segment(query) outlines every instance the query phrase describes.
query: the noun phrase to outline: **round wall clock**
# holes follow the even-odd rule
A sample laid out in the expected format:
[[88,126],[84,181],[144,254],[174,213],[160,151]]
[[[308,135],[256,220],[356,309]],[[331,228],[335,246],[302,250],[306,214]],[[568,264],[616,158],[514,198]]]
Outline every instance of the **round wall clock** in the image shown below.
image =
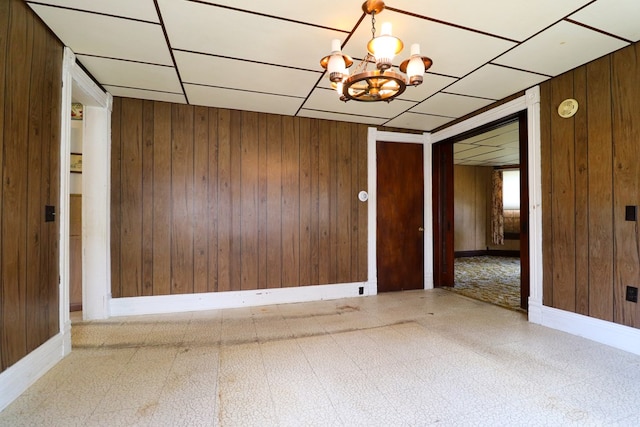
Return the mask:
[[558,108],[558,113],[560,117],[565,118],[569,118],[576,114],[578,108],[578,104],[577,100],[573,99],[566,99],[561,102]]

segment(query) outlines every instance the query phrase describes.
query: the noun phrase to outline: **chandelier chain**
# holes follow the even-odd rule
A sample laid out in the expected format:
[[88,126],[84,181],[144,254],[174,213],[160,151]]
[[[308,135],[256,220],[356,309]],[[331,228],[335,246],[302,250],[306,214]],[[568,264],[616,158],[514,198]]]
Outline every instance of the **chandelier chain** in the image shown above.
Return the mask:
[[376,38],[375,37],[376,28],[375,27],[376,22],[375,17],[375,11],[373,11],[371,12],[372,18],[372,27],[371,31],[372,35],[372,39]]

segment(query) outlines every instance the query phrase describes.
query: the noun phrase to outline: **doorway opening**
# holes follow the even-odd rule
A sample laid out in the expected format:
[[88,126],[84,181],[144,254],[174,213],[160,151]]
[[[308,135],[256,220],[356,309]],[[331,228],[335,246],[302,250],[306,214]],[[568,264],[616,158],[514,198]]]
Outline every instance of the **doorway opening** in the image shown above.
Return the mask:
[[[74,319],[91,320],[109,318],[110,262],[109,254],[110,248],[109,234],[110,214],[109,207],[110,145],[110,120],[112,97],[96,84],[75,60],[75,55],[69,48],[65,48],[63,64],[63,84],[62,99],[63,117],[61,145],[60,245],[61,249],[60,262],[61,279],[60,295],[60,307],[61,323],[64,327],[66,346],[70,352],[70,314],[72,308],[79,308],[80,302],[82,311],[74,312]],[[82,105],[82,120],[72,120],[74,113],[72,107],[73,103]],[[76,144],[71,145],[75,133],[82,138],[81,154]],[[76,209],[79,217],[72,231],[72,208]],[[75,291],[71,286],[72,279],[79,287],[75,296],[70,294]],[[75,197],[72,203],[72,194],[82,193],[82,199]],[[80,180],[70,178],[79,176],[79,170],[83,171]],[[76,250],[80,255],[74,255],[71,250]],[[78,239],[72,244],[72,236]],[[81,277],[72,278],[72,273]]]
[[71,110],[70,147],[69,194],[69,311],[74,312],[82,311],[82,157],[83,135],[83,104],[73,101]]
[[522,112],[501,120],[481,127],[434,145],[434,207],[436,249],[435,272],[436,286],[442,286],[467,296],[516,310],[526,310],[529,293],[529,276],[528,195],[527,124],[526,112]]

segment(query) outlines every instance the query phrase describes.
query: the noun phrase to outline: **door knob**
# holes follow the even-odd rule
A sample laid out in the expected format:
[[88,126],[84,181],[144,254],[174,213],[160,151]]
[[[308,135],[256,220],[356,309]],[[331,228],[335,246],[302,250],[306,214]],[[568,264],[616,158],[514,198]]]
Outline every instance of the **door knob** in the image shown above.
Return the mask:
[[420,226],[418,230],[420,231],[418,232],[424,232],[424,227],[422,226]]

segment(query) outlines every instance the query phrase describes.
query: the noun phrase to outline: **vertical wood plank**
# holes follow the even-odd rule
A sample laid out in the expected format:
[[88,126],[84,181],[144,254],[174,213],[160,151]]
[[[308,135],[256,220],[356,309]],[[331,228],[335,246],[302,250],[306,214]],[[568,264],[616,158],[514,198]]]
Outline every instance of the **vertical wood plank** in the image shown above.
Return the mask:
[[[4,165],[4,149],[5,101],[5,76],[7,67],[3,65],[0,68],[0,165]],[[10,19],[10,2],[0,2],[0,52],[3,56],[7,49],[7,43]],[[6,368],[4,360],[4,349],[8,343],[8,337],[4,325],[4,316],[0,315],[0,372]],[[0,282],[0,309],[4,310],[4,306],[7,302],[3,295],[3,291],[4,285]],[[0,212],[4,212],[3,207],[3,190],[0,186]],[[4,266],[0,261],[0,281],[3,275]],[[0,258],[2,255],[2,246],[0,243]]]
[[[368,210],[369,202],[358,202],[358,245],[357,249],[358,257],[358,281],[368,281]],[[368,186],[368,160],[367,156],[368,132],[368,128],[364,125],[359,125],[359,136],[357,140],[358,152],[358,166],[357,164],[359,186],[358,191],[362,190],[369,191]]]
[[231,230],[231,218],[232,214],[231,207],[231,151],[230,147],[231,117],[231,112],[228,110],[219,110],[218,115],[218,203],[217,211],[218,217],[218,259],[217,270],[218,284],[217,291],[226,291],[231,290],[230,273],[231,244],[231,240],[233,236]]
[[311,214],[312,210],[311,189],[311,142],[310,127],[311,119],[301,118],[299,121],[299,160],[300,158],[299,189],[300,200],[299,207],[299,231],[300,253],[299,260],[300,272],[299,285],[302,286],[311,284],[311,267],[312,263],[311,252]]
[[26,301],[27,315],[26,320],[27,352],[31,352],[48,338],[47,321],[46,317],[48,300],[46,289],[40,281],[41,277],[41,252],[48,249],[42,247],[41,238],[42,207],[41,200],[42,174],[42,154],[43,116],[44,104],[41,97],[45,90],[44,83],[47,78],[45,71],[47,39],[46,29],[39,25],[34,25],[32,69],[30,83],[28,136],[27,145],[24,149],[27,157],[28,170],[27,193],[27,232],[26,263],[29,267],[26,272]]
[[242,112],[233,110],[231,114],[230,141],[230,178],[231,200],[231,231],[230,248],[229,271],[231,290],[237,291],[241,290],[242,270],[242,184],[242,153],[241,140],[242,136],[241,132],[243,117]]
[[541,125],[541,182],[542,192],[541,196],[542,216],[542,249],[543,267],[542,271],[543,289],[543,304],[549,307],[553,307],[553,281],[554,277],[553,273],[554,269],[553,254],[553,231],[554,227],[553,220],[553,215],[552,194],[553,190],[551,177],[553,168],[553,159],[551,153],[551,82],[547,81],[540,85],[540,93],[541,101],[540,105]]
[[475,203],[476,199],[475,188],[475,178],[476,167],[467,165],[454,165],[454,202],[455,206],[454,219],[454,229],[455,233],[454,240],[454,251],[463,251],[476,250],[475,243],[475,226],[476,222],[475,213]]
[[209,112],[207,107],[195,107],[194,116],[194,146],[193,150],[194,168],[193,222],[194,232],[194,258],[193,262],[194,292],[199,293],[207,292],[209,279],[208,274],[208,266],[209,256],[208,252],[209,222],[208,195],[209,173]]
[[5,86],[5,99],[12,101],[5,114],[4,121],[5,136],[2,190],[3,194],[2,206],[3,212],[11,212],[11,215],[2,215],[2,256],[1,263],[2,279],[1,291],[2,299],[1,330],[2,344],[1,365],[3,369],[9,367],[25,355],[27,347],[26,336],[26,243],[27,231],[25,218],[27,214],[27,158],[23,146],[17,141],[28,141],[29,90],[33,35],[33,23],[24,7],[14,5],[11,10],[7,43],[7,63],[12,65],[6,70],[6,80],[13,83]]
[[267,216],[267,203],[268,167],[267,148],[269,143],[267,134],[268,118],[267,114],[262,113],[259,115],[258,140],[258,224],[258,288],[263,289],[267,287],[267,272],[268,268],[267,247],[267,233],[268,229]]
[[299,249],[300,245],[299,196],[299,149],[298,120],[291,117],[282,117],[283,133],[283,144],[282,151],[283,155],[282,186],[283,190],[282,199],[282,286],[287,287],[299,286]]
[[268,178],[267,187],[267,288],[278,288],[282,286],[282,176],[282,117],[273,115],[268,117],[267,128],[267,140],[268,142],[267,151]]
[[329,135],[329,220],[329,245],[330,249],[329,256],[329,283],[337,283],[338,275],[338,245],[339,241],[338,230],[338,185],[337,181],[338,171],[338,123],[333,123]]
[[[551,154],[553,158],[552,183],[553,192],[552,197],[552,205],[554,224],[552,233],[553,243],[553,262],[562,268],[554,268],[553,295],[553,303],[555,308],[575,312],[576,303],[575,276],[575,165],[574,130],[574,119],[563,119],[557,114],[551,114],[551,121],[552,136],[551,141]],[[570,72],[552,80],[552,105],[557,106],[565,99],[573,97],[573,76]]]
[[[59,41],[52,36],[48,38],[51,49],[47,63],[47,70],[45,74],[49,76],[49,82],[51,86],[51,100],[50,121],[49,162],[50,167],[49,178],[48,205],[58,205],[60,198],[60,158],[61,118],[62,80],[63,51]],[[48,338],[60,332],[59,299],[59,240],[60,227],[58,222],[49,222],[47,229],[49,234],[48,249],[50,263],[45,285],[48,289],[47,315],[48,323]],[[40,22],[38,18],[34,17],[35,21]]]
[[336,283],[347,283],[351,281],[350,273],[351,271],[351,234],[350,229],[352,212],[351,211],[351,132],[352,124],[345,122],[339,122],[337,126],[336,143],[336,237],[335,241],[336,245]]
[[194,168],[193,157],[194,107],[186,105],[172,105],[172,112],[172,247],[171,257],[172,273],[171,294],[181,294],[193,292],[193,243],[194,239],[193,224],[193,196],[194,192],[193,175]]
[[587,113],[589,106],[586,95],[586,67],[580,67],[574,70],[574,98],[584,103],[585,108],[579,109],[574,117],[574,127],[575,137],[574,142],[575,160],[575,239],[576,261],[575,265],[576,303],[576,312],[588,316],[589,306],[589,220],[588,202],[589,198],[588,185],[588,142]]
[[351,258],[350,262],[351,266],[350,277],[349,282],[357,282],[359,277],[358,269],[359,229],[358,210],[360,202],[358,198],[358,194],[360,190],[359,185],[358,173],[359,169],[359,147],[360,125],[352,125],[351,134],[349,142],[350,148],[350,174],[351,186],[349,195],[351,207],[351,222],[349,228],[351,244],[350,252]]
[[160,102],[154,102],[154,132],[153,181],[153,287],[154,295],[171,295],[171,263],[172,245],[171,241],[172,219],[171,177],[172,163],[171,159],[172,151],[171,135],[172,111],[171,104]]
[[[111,170],[110,177],[111,183],[110,206],[110,244],[111,266],[111,293],[113,298],[121,297],[122,293],[122,282],[121,278],[122,270],[121,262],[122,232],[121,228],[122,222],[122,181],[121,177],[122,169],[122,158],[121,135],[122,125],[121,120],[122,98],[114,97],[112,106],[111,123],[112,130],[111,135]],[[154,255],[157,251],[158,250],[154,250]]]
[[[0,165],[4,165],[4,136],[5,114],[5,82],[6,66],[2,65],[0,68]],[[7,43],[10,18],[10,2],[0,2],[0,52],[3,56],[7,49]],[[7,345],[8,337],[4,325],[4,316],[0,315],[0,372],[6,368],[4,361],[4,349]],[[4,309],[6,299],[3,296],[3,289],[4,287],[0,281],[0,309]],[[4,212],[3,207],[3,194],[2,187],[0,187],[0,212]],[[0,280],[3,276],[3,266],[0,261]],[[0,258],[2,255],[2,246],[0,243]]]
[[475,214],[476,218],[475,243],[475,247],[481,250],[486,249],[487,243],[487,236],[488,212],[489,211],[488,202],[490,199],[490,193],[488,190],[490,186],[492,171],[492,167],[478,167],[476,170],[475,193],[476,191],[476,210]]
[[319,272],[318,283],[323,284],[331,283],[331,197],[331,172],[330,168],[331,156],[331,135],[336,127],[332,122],[322,121],[319,125],[319,149],[318,160],[319,164],[318,181],[318,227],[319,231],[318,254],[318,268]]
[[208,291],[211,292],[218,290],[218,216],[219,212],[218,189],[219,182],[218,175],[218,108],[208,108],[209,118],[209,134],[208,179],[208,217],[209,221],[208,226],[208,253],[209,257],[208,264]]
[[319,278],[319,255],[320,238],[319,219],[320,215],[319,211],[320,207],[319,202],[319,139],[320,121],[317,119],[312,119],[310,123],[310,199],[311,203],[310,224],[310,279],[309,284],[316,285],[320,283]]
[[[49,34],[47,38],[47,54],[44,66],[46,79],[41,98],[52,102],[43,102],[43,118],[41,140],[41,170],[41,200],[40,209],[45,205],[59,205],[60,179],[59,175],[60,147],[60,113],[62,94],[60,82],[62,78],[62,47],[58,40]],[[46,324],[41,325],[41,332],[48,338],[56,334],[60,330],[59,319],[59,236],[60,226],[58,222],[41,222],[41,274],[39,291],[42,306],[46,306],[45,313],[42,317]]]
[[147,100],[143,102],[142,127],[142,239],[142,296],[149,296],[153,295],[153,223],[154,219],[153,200],[153,183],[154,129],[154,102]]
[[242,290],[258,289],[258,266],[259,262],[258,253],[258,194],[259,138],[258,129],[259,117],[258,113],[248,112],[243,112],[241,143],[241,215],[241,239],[242,251],[241,286]]
[[640,89],[636,83],[640,70],[640,45],[636,44],[629,48],[612,53],[612,69],[613,141],[613,153],[614,159],[613,184],[614,204],[613,202],[615,275],[614,290],[614,321],[627,326],[640,327],[640,304],[625,301],[626,287],[630,285],[637,286],[640,282],[640,229],[635,221],[625,221],[625,206],[637,206],[640,198],[640,165],[638,161],[638,141],[640,141],[640,128],[637,124],[637,113],[640,109]]
[[613,182],[612,123],[611,110],[610,57],[607,56],[586,66],[587,77],[588,153],[588,174],[589,249],[589,315],[604,320],[613,321],[613,285],[614,281],[613,268],[613,217],[612,206]]
[[142,100],[126,99],[122,103],[122,116],[128,119],[123,122],[122,133],[122,234],[121,239],[122,297],[132,297],[142,295],[142,124],[143,120],[142,113]]

